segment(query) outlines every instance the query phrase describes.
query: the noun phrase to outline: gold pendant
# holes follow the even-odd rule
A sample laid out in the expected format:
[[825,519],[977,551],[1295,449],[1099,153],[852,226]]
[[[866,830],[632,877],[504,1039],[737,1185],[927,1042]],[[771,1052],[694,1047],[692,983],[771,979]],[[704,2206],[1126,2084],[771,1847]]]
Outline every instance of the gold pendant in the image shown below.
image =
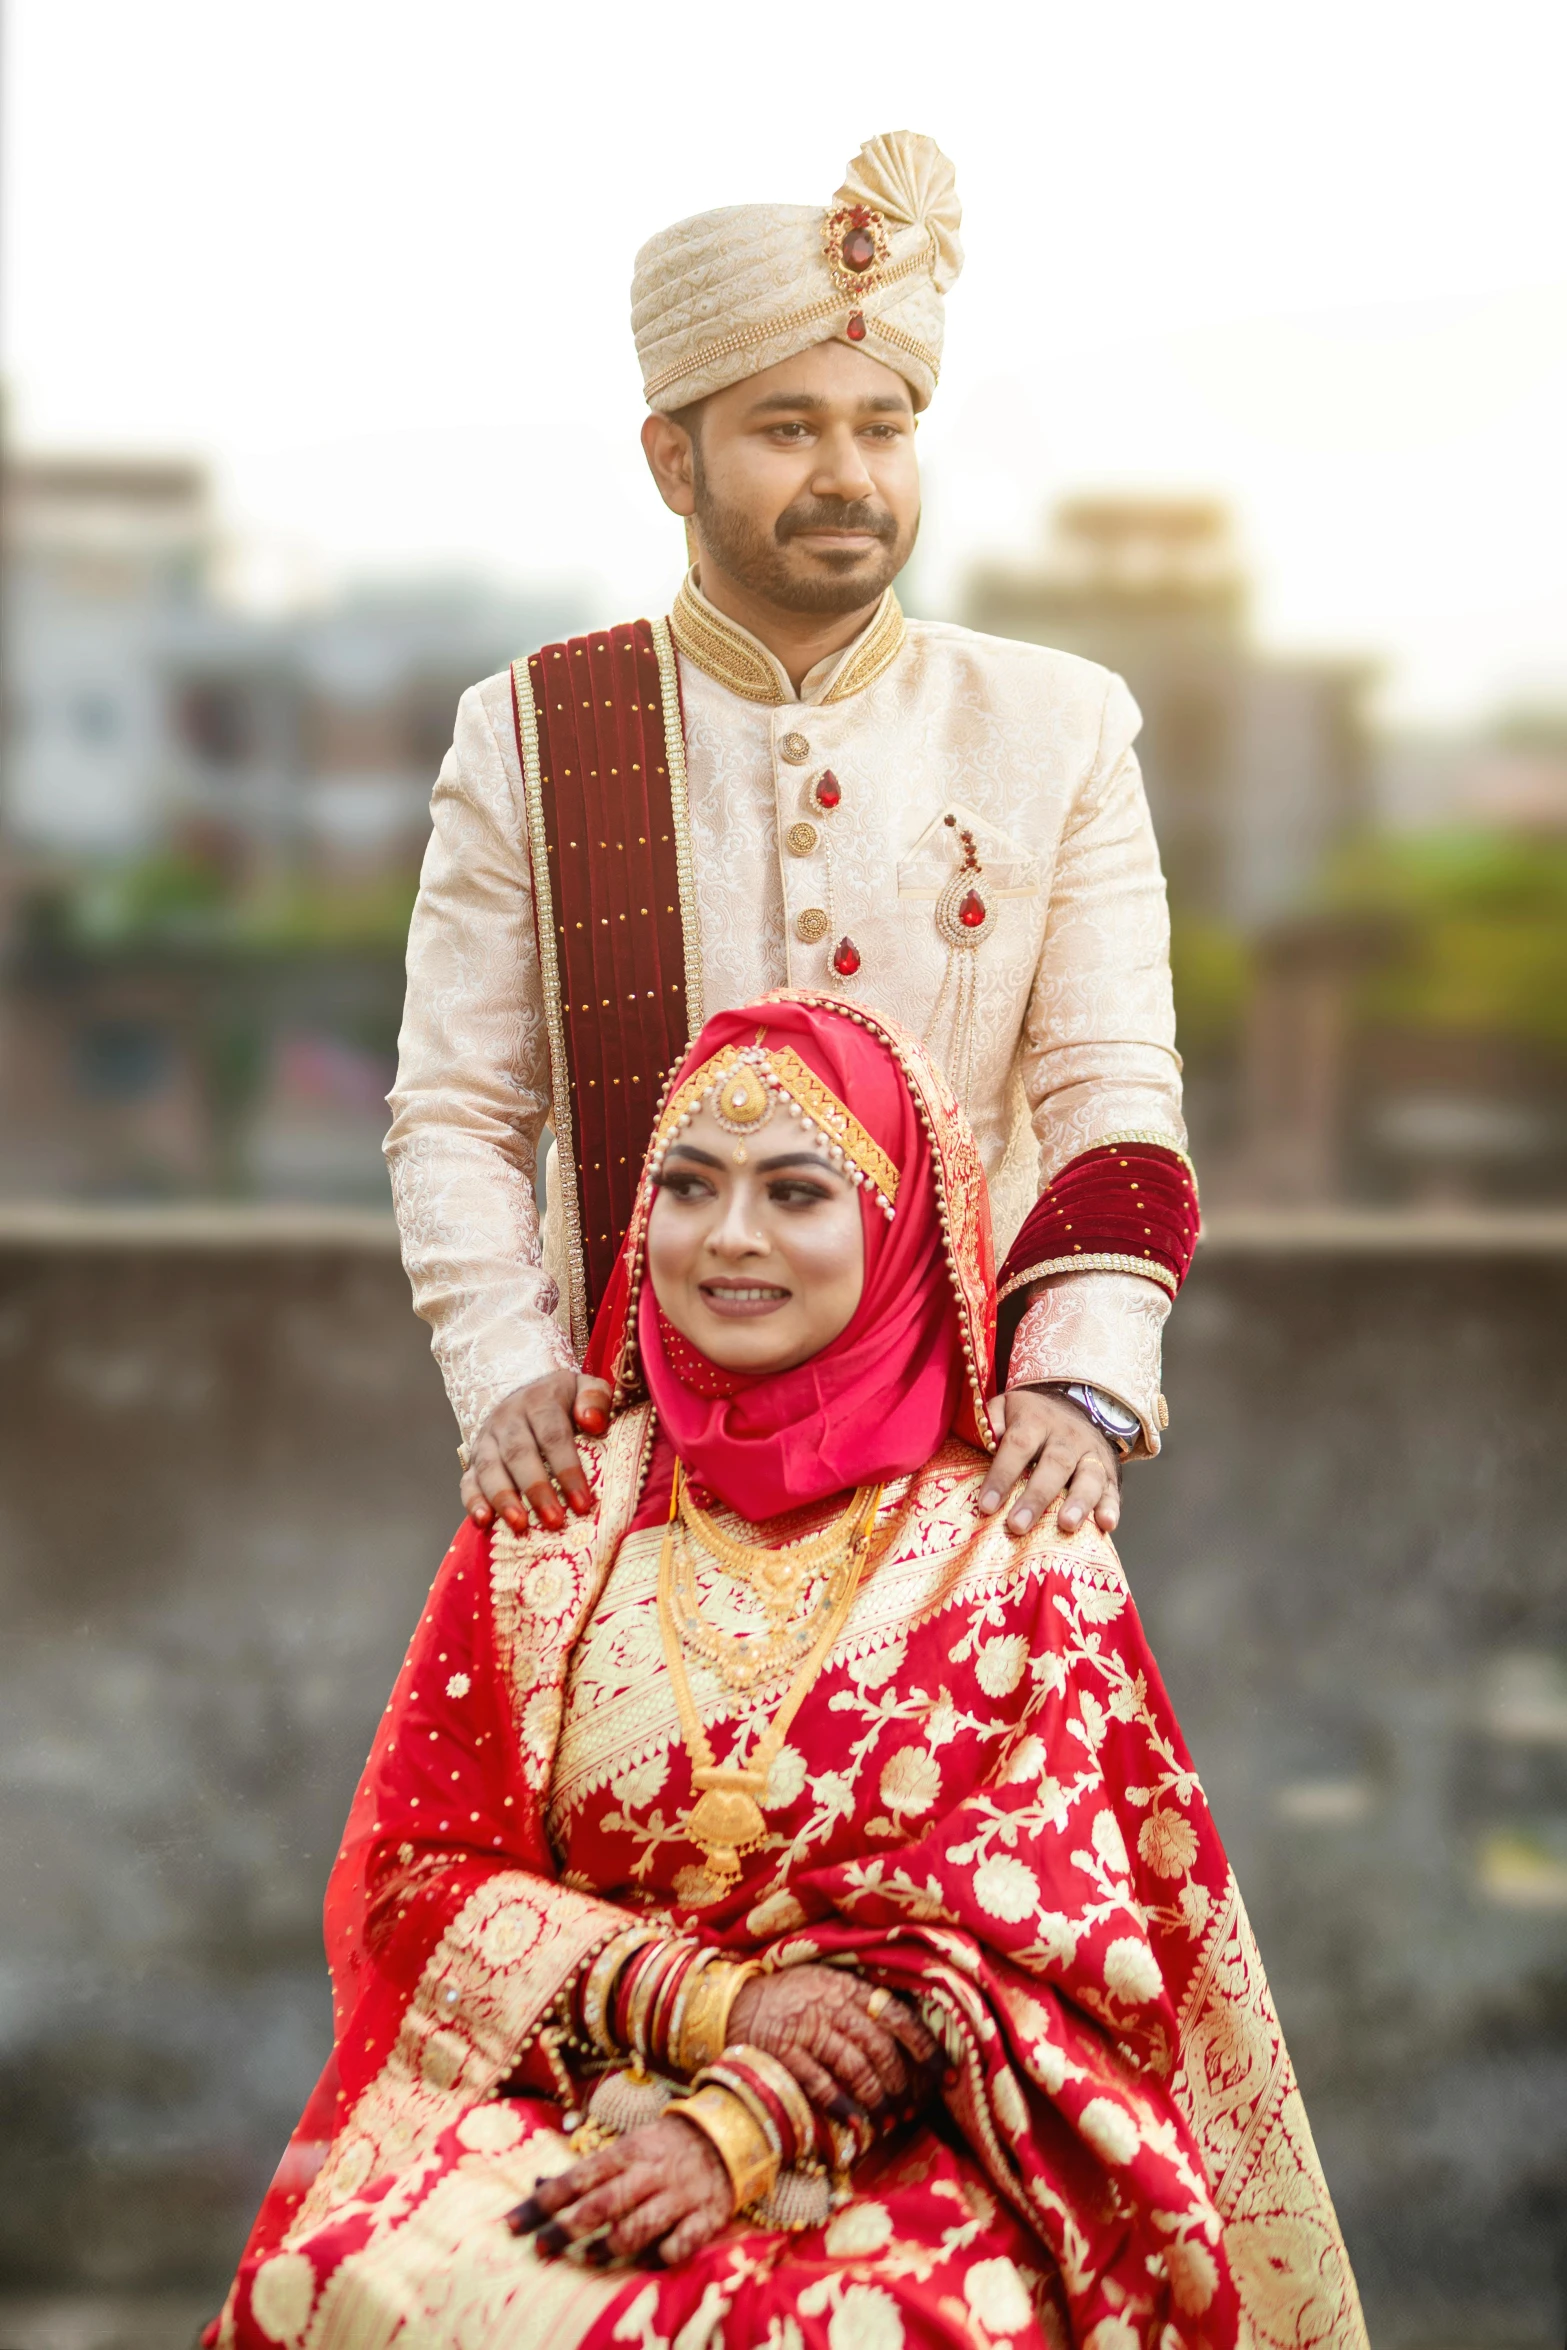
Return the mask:
[[742,1874],[741,1854],[766,1838],[766,1822],[756,1795],[762,1790],[756,1774],[722,1766],[693,1771],[693,1784],[701,1791],[684,1824],[687,1837],[702,1851],[710,1872],[727,1887]]

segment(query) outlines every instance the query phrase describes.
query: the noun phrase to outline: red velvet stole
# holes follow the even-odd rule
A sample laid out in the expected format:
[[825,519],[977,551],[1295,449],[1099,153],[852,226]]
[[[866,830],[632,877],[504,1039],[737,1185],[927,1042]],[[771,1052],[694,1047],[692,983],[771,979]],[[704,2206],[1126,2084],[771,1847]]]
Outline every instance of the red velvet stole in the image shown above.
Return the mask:
[[644,620],[545,648],[513,666],[514,714],[527,794],[536,933],[550,1041],[556,1155],[550,1179],[561,1186],[571,1272],[570,1319],[579,1357],[627,1227],[665,1078],[700,1023],[699,958],[689,894],[682,723],[677,672],[666,629]]
[[1027,1284],[1048,1274],[1094,1268],[1139,1273],[1177,1294],[1189,1269],[1200,1226],[1197,1192],[1188,1161],[1172,1147],[1127,1140],[1084,1151],[1054,1176],[1022,1226],[998,1278],[998,1384],[1004,1384],[1013,1338],[1027,1302]]

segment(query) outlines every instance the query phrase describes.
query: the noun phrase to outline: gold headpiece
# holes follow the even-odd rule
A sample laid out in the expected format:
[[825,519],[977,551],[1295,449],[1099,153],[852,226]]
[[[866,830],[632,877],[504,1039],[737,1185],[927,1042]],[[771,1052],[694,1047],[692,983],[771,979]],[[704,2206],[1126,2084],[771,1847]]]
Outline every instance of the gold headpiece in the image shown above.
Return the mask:
[[759,1044],[747,1047],[726,1046],[699,1067],[668,1097],[649,1153],[649,1174],[655,1181],[661,1173],[665,1154],[680,1133],[710,1101],[717,1119],[728,1131],[748,1135],[766,1124],[782,1101],[807,1134],[818,1135],[827,1160],[856,1185],[870,1188],[889,1221],[894,1214],[899,1178],[895,1164],[859,1121],[791,1047],[767,1048]]

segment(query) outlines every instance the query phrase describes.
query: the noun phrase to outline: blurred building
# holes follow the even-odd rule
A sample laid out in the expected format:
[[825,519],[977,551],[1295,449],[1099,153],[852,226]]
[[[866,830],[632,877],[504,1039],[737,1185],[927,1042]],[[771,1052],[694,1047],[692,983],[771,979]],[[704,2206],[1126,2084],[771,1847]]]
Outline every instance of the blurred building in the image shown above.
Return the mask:
[[1144,714],[1139,749],[1176,912],[1252,928],[1290,910],[1312,884],[1330,851],[1367,819],[1370,781],[1362,703],[1371,672],[1364,662],[1286,659],[1260,652],[1248,632],[1248,591],[1224,507],[1206,499],[1076,498],[1058,507],[1041,560],[1028,567],[986,565],[971,578],[965,619],[986,632],[1057,646],[1103,663],[1125,677]]
[[122,1196],[217,1192],[372,1201],[385,1197],[379,1149],[401,1005],[403,940],[428,824],[429,793],[465,686],[576,623],[569,595],[537,601],[469,583],[424,582],[357,592],[318,609],[271,618],[227,604],[213,585],[221,536],[205,469],[188,461],[79,457],[15,461],[5,480],[6,745],[0,796],[0,1195]]

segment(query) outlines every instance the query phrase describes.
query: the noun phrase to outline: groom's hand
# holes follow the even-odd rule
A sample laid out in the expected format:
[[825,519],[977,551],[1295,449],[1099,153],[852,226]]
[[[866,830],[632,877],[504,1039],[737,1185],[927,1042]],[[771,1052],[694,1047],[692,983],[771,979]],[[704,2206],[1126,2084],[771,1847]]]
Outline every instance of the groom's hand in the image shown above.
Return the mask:
[[478,1526],[486,1529],[498,1515],[518,1535],[529,1531],[529,1505],[541,1527],[557,1532],[565,1523],[563,1501],[579,1515],[590,1514],[596,1505],[576,1448],[576,1434],[601,1435],[607,1427],[611,1394],[605,1382],[562,1370],[514,1391],[497,1405],[474,1439],[461,1488],[463,1505]]
[[1063,1533],[1072,1534],[1091,1513],[1097,1525],[1108,1534],[1119,1518],[1120,1463],[1113,1446],[1075,1403],[1055,1390],[1025,1387],[1010,1390],[989,1404],[992,1427],[1000,1440],[977,1504],[982,1514],[994,1514],[1019,1478],[1031,1471],[1006,1520],[1010,1532],[1023,1534],[1059,1499],[1058,1526]]

